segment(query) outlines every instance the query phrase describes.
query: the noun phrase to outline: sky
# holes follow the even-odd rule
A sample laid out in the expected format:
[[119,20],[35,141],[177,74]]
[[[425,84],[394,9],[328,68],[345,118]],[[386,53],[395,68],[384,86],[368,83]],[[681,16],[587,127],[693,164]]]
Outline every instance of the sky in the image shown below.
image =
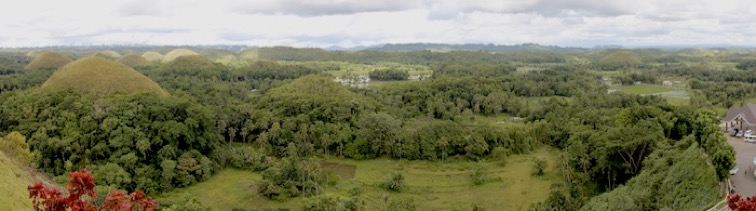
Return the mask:
[[460,44],[471,43],[508,45],[526,43],[579,47],[592,47],[600,45],[647,46],[711,45],[753,46],[756,40],[756,1],[746,0],[470,0],[145,0],[24,0],[4,4],[0,9],[0,47],[28,47],[58,45],[190,45],[241,44],[253,46],[338,47],[368,46],[389,43],[443,43]]

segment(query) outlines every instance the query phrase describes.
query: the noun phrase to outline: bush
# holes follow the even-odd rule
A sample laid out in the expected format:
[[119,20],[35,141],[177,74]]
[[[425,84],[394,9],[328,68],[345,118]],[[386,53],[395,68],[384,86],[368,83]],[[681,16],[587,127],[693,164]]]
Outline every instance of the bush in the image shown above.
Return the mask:
[[272,166],[263,172],[263,179],[257,184],[259,193],[268,198],[277,200],[281,200],[302,195],[307,196],[312,196],[320,193],[320,185],[325,182],[323,173],[318,163],[313,160],[303,160],[299,161],[294,158],[285,158],[282,164]]
[[472,206],[472,210],[475,211],[485,211],[485,208],[484,208],[478,204],[476,203],[475,202]]
[[230,158],[229,162],[233,167],[241,169],[249,169],[255,171],[262,171],[268,168],[269,164],[265,153],[252,147],[247,146],[243,147],[233,148],[228,150]]
[[311,198],[305,202],[304,210],[309,211],[354,211],[362,209],[364,203],[357,197],[349,197],[339,196],[331,194],[325,194]]
[[162,210],[164,211],[210,211],[211,209],[210,207],[203,205],[199,199],[194,196],[184,196],[177,202],[173,204],[169,207],[165,209]]
[[534,161],[534,168],[533,175],[542,176],[545,174],[545,170],[547,166],[547,164],[545,160],[538,158],[537,157]]
[[395,172],[388,178],[386,180],[383,184],[382,182],[382,187],[388,190],[399,192],[404,188],[404,179],[403,175],[399,172]]
[[8,156],[25,165],[29,164],[32,158],[32,154],[30,151],[29,146],[26,142],[26,138],[18,132],[15,131],[10,133],[3,138],[0,137],[0,149],[8,155]]
[[474,185],[480,185],[485,184],[488,180],[488,170],[484,167],[480,166],[482,167],[478,167],[473,170],[471,177]]
[[507,158],[512,152],[511,150],[503,147],[495,147],[491,152],[491,153],[490,157],[496,161],[499,166],[506,166],[507,162]]

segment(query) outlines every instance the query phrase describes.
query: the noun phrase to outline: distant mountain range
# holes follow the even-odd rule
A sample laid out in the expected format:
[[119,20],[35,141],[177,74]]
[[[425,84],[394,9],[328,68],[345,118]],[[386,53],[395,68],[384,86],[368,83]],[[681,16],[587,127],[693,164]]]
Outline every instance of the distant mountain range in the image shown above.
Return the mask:
[[389,51],[410,51],[423,50],[438,51],[442,52],[447,51],[475,51],[498,52],[502,53],[509,52],[566,52],[583,53],[593,50],[588,48],[568,47],[552,46],[529,43],[514,45],[477,44],[450,44],[428,43],[408,43],[406,44],[387,44],[377,47],[373,47],[363,48],[366,50]]
[[[329,51],[374,51],[395,52],[418,51],[449,52],[447,51],[476,51],[502,53],[525,52],[577,53],[584,53],[598,50],[609,49],[658,49],[675,51],[679,50],[696,48],[724,50],[725,49],[733,49],[756,50],[756,46],[714,45],[691,45],[643,46],[601,45],[591,47],[573,47],[550,45],[544,45],[533,43],[528,43],[509,45],[487,44],[456,44],[434,43],[410,43],[392,44],[389,43],[376,45],[348,47],[334,46],[318,48]],[[92,51],[115,50],[140,52],[157,50],[168,51],[178,48],[187,48],[199,50],[224,50],[232,52],[239,52],[245,49],[254,48],[274,48],[274,46],[225,45],[92,45],[90,46],[57,46],[35,47],[5,48],[0,46],[0,51],[34,51],[49,50],[54,51],[77,50],[87,50]],[[299,49],[314,49],[311,47],[304,48],[300,47],[293,47]]]

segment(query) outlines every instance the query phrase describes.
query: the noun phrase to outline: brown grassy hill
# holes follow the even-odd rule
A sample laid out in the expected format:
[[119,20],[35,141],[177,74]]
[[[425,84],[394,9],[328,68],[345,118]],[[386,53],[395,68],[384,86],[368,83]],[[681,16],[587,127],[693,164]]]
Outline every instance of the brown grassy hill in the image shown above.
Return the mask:
[[599,62],[599,63],[607,65],[611,65],[628,66],[637,65],[642,63],[641,59],[636,53],[629,51],[618,51],[613,53],[612,53],[602,58]]
[[219,49],[209,48],[207,49],[201,49],[196,52],[200,54],[211,60],[213,60],[226,57],[230,55],[234,55],[237,53],[227,50],[223,49]]
[[169,94],[156,83],[142,74],[127,66],[118,62],[99,57],[92,57],[87,57],[74,61],[57,71],[42,85],[42,89],[65,89],[70,88],[78,91],[82,93],[92,93],[99,95],[121,92],[122,93],[130,93],[140,91],[150,91],[164,96]]
[[142,54],[142,58],[143,57],[147,60],[151,62],[156,61],[161,61],[163,58],[165,56],[157,52],[151,51],[150,51]]
[[191,55],[187,56],[181,56],[168,63],[171,64],[180,64],[184,66],[188,66],[187,65],[195,67],[195,69],[203,69],[213,67],[215,67],[215,63],[204,57],[199,55]]
[[128,66],[132,67],[145,65],[149,64],[149,61],[140,55],[131,53],[120,58],[118,61]]
[[63,54],[54,52],[46,52],[38,56],[24,68],[28,70],[37,69],[56,69],[61,67],[73,61],[71,58]]
[[204,57],[199,55],[189,55],[185,56],[181,56],[163,65],[163,69],[170,71],[193,70],[212,70],[216,67],[215,63]]
[[194,51],[187,49],[185,49],[181,48],[183,49],[176,49],[171,51],[164,56],[162,60],[164,62],[169,62],[174,60],[179,57],[183,56],[196,55],[200,55],[200,54]]
[[119,53],[114,51],[103,51],[95,54],[94,56],[98,56],[106,58],[115,60],[120,58],[123,56]]

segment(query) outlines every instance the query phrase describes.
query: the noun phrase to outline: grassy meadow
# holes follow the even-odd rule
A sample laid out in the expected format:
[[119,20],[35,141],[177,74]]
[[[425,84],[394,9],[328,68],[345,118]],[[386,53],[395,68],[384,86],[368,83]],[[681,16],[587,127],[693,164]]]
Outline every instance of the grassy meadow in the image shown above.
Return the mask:
[[[325,193],[347,195],[348,188],[356,184],[362,187],[363,192],[361,198],[365,201],[366,210],[386,210],[390,200],[408,200],[413,202],[418,210],[470,210],[474,204],[490,210],[526,210],[530,205],[544,200],[549,195],[549,187],[561,179],[561,173],[557,167],[557,152],[552,149],[543,148],[529,154],[511,156],[504,161],[485,161],[481,162],[465,161],[451,159],[443,162],[395,160],[391,159],[356,160],[330,158],[323,161],[331,166],[324,169],[336,169],[336,174],[344,177],[334,184],[325,187]],[[293,210],[301,210],[304,205],[306,198],[299,197],[281,201],[270,200],[256,193],[255,183],[262,178],[260,174],[249,171],[229,168],[221,171],[207,181],[171,191],[157,196],[158,201],[166,202],[178,200],[187,195],[193,195],[200,199],[202,203],[216,210],[230,210],[235,208],[254,209],[270,209],[287,208]],[[401,192],[388,191],[378,186],[395,171],[401,171],[405,179],[406,188]],[[474,185],[471,178],[472,170],[483,167],[488,171],[487,182],[481,185]],[[545,176],[532,176],[535,158],[545,159],[548,164]],[[337,166],[353,168],[340,168]]]
[[666,87],[661,85],[653,84],[640,84],[636,85],[618,86],[616,87],[621,90],[622,90],[622,92],[630,94],[638,94],[642,95],[651,94],[656,94],[664,92],[672,91],[676,90],[675,88],[671,87]]

